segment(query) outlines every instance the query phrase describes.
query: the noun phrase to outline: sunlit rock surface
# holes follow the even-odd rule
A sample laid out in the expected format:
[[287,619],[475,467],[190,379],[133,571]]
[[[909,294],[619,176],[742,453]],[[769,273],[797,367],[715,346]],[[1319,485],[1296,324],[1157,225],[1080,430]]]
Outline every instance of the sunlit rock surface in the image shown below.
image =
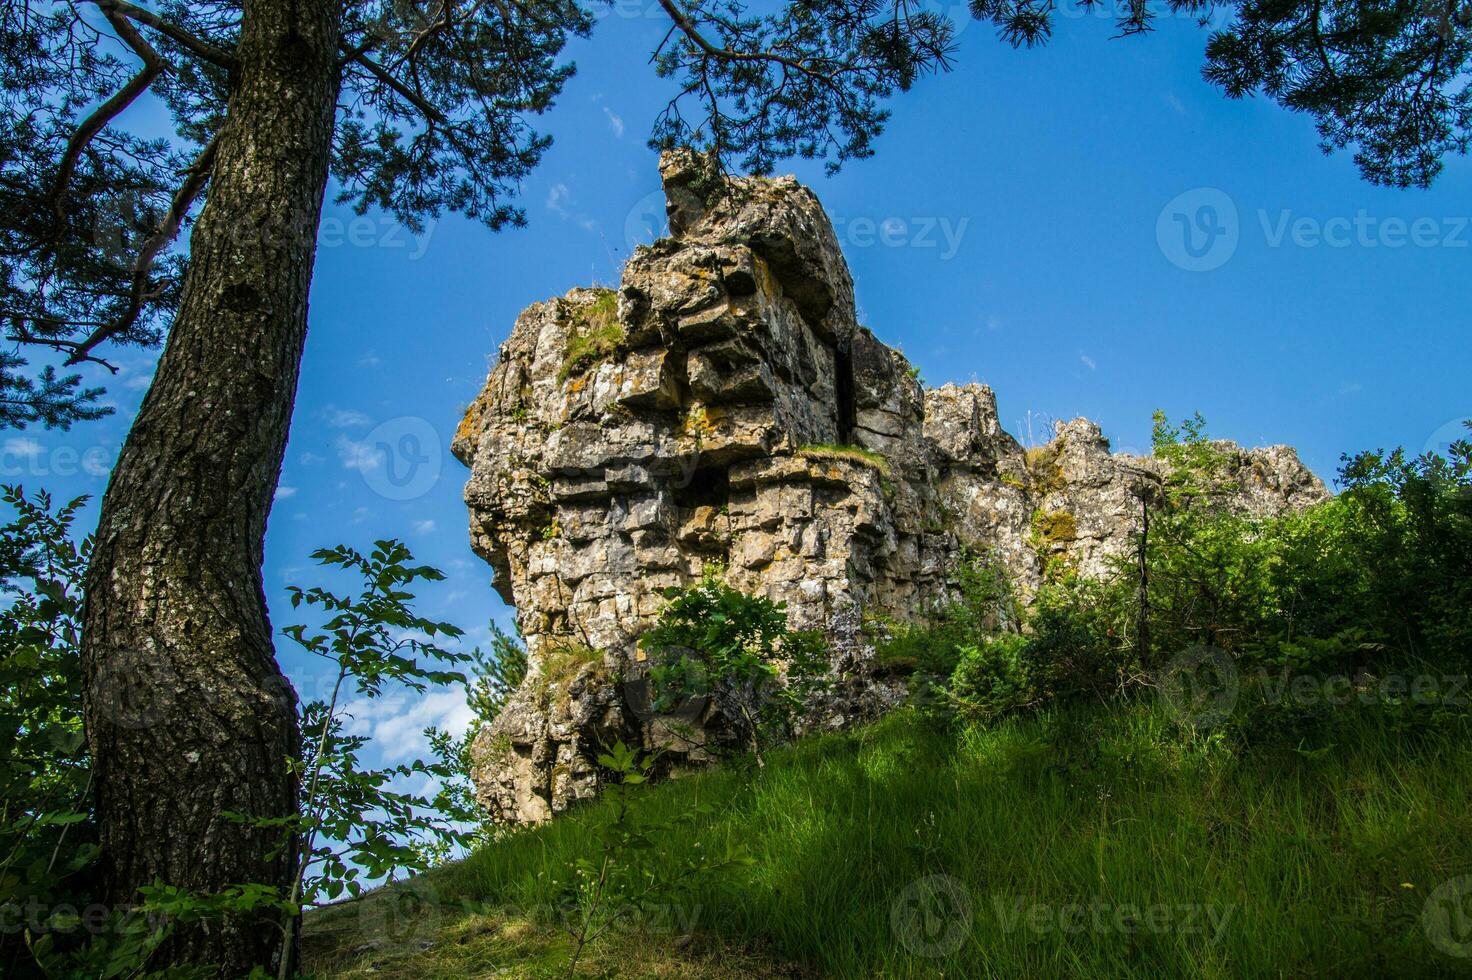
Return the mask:
[[[862,626],[865,616],[908,618],[942,596],[964,551],[988,552],[1004,564],[1024,595],[1036,588],[1047,560],[1060,559],[1093,576],[1138,540],[1139,488],[1160,471],[1150,458],[1112,454],[1097,425],[1082,419],[1059,424],[1053,442],[1029,452],[1001,429],[993,390],[976,384],[924,390],[905,358],[856,322],[852,282],[830,222],[814,194],[790,178],[721,180],[692,155],[675,152],[660,161],[673,236],[635,250],[618,291],[578,289],[525,310],[455,437],[453,451],[472,471],[465,490],[473,548],[493,566],[496,590],[516,608],[533,667],[527,682],[476,747],[478,793],[495,814],[516,822],[538,822],[597,792],[597,747],[617,739],[665,750],[675,766],[705,761],[677,732],[679,723],[714,725],[711,717],[661,718],[650,712],[636,639],[659,615],[662,588],[692,584],[713,564],[732,586],[786,602],[792,625],[823,630],[832,642],[838,693],[811,709],[810,727],[841,725],[872,718],[902,698],[902,683],[875,670]],[[1237,462],[1240,509],[1266,515],[1322,500],[1325,488],[1288,447],[1247,450],[1227,446]]]

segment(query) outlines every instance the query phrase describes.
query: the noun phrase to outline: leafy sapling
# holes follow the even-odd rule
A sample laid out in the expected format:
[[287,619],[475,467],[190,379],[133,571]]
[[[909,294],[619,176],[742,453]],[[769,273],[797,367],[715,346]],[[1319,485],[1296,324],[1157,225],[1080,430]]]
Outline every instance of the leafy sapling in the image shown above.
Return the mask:
[[[436,638],[458,639],[463,632],[453,625],[424,618],[411,609],[413,583],[440,581],[445,576],[433,567],[412,565],[413,554],[399,541],[382,540],[366,556],[343,545],[312,554],[321,565],[356,572],[363,584],[357,595],[340,595],[321,587],[288,589],[293,607],[319,608],[326,618],[313,629],[305,625],[287,626],[283,632],[308,652],[334,665],[335,676],[328,700],[313,700],[302,707],[303,753],[292,761],[304,790],[298,816],[254,823],[281,826],[300,853],[287,901],[294,911],[346,893],[360,896],[366,883],[424,870],[449,847],[464,844],[463,826],[478,819],[461,798],[442,793],[434,800],[391,788],[393,782],[414,777],[448,780],[457,775],[446,759],[434,764],[420,761],[376,770],[363,768],[358,757],[368,738],[343,734],[345,693],[373,701],[396,689],[424,692],[431,685],[466,684],[464,674],[448,669],[470,657],[437,645]],[[288,919],[285,947],[290,950],[297,920]],[[287,976],[287,957],[283,955],[280,976]]]
[[566,891],[568,910],[566,928],[574,943],[566,975],[572,977],[584,952],[623,920],[640,917],[686,897],[695,886],[711,877],[756,863],[744,849],[734,848],[719,857],[695,847],[679,855],[665,852],[664,846],[679,830],[714,813],[713,806],[696,802],[669,819],[651,819],[648,808],[640,807],[635,798],[639,787],[648,780],[657,756],[643,756],[620,741],[597,756],[605,782],[603,793],[608,820],[599,827],[596,852],[576,860]]

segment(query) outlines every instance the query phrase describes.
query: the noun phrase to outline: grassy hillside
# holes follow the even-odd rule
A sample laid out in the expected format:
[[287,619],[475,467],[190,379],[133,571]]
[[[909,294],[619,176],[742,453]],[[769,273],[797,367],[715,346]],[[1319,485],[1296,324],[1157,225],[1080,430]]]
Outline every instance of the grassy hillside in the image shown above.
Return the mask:
[[[1313,747],[1230,748],[1222,737],[1181,732],[1156,703],[1056,709],[987,727],[945,729],[905,711],[865,730],[808,740],[776,753],[763,770],[729,768],[635,791],[635,805],[647,815],[683,813],[698,799],[715,811],[661,841],[656,860],[672,864],[693,850],[742,845],[757,859],[749,868],[704,882],[675,908],[619,931],[584,960],[582,975],[643,976],[1023,977],[1472,976],[1472,960],[1438,950],[1422,919],[1430,895],[1451,879],[1472,872],[1472,744],[1464,718],[1409,728],[1406,713],[1355,712]],[[557,926],[559,894],[577,858],[589,856],[611,808],[602,802],[487,848],[388,897],[382,894],[308,918],[308,968],[323,976],[448,977],[564,975],[571,943]]]

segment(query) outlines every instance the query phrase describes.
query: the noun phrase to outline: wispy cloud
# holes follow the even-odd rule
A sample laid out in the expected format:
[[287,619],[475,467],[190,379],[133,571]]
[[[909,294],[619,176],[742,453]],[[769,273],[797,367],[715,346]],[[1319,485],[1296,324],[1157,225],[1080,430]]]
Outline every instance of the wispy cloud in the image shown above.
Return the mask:
[[352,439],[344,434],[339,434],[335,446],[341,465],[346,469],[367,472],[378,469],[384,462],[382,453],[376,448],[370,446],[365,442]]
[[431,519],[417,521],[413,523],[413,530],[416,534],[425,535],[433,533],[436,529],[436,522]]
[[363,412],[353,409],[345,409],[329,404],[323,410],[325,424],[330,428],[339,429],[363,427],[368,426],[372,420]]
[[602,110],[608,119],[616,137],[621,139],[624,135],[625,131],[625,125],[622,118],[605,105]]
[[1081,363],[1091,371],[1097,371],[1097,366],[1095,360],[1088,355],[1080,352],[1079,358]]
[[546,208],[562,218],[570,218],[571,214],[567,206],[571,201],[571,191],[565,184],[557,183],[550,188],[546,201]]
[[385,762],[392,763],[423,757],[428,754],[429,745],[422,729],[433,726],[445,730],[458,737],[467,731],[474,717],[460,691],[440,691],[414,697],[391,695],[372,701],[362,699],[349,702],[345,711],[350,717],[344,726],[348,734],[370,736]]
[[298,488],[293,486],[279,485],[276,489],[273,499],[280,500],[290,499],[298,494]]
[[4,451],[8,455],[33,459],[39,457],[44,451],[44,447],[36,440],[26,437],[16,437],[5,440]]

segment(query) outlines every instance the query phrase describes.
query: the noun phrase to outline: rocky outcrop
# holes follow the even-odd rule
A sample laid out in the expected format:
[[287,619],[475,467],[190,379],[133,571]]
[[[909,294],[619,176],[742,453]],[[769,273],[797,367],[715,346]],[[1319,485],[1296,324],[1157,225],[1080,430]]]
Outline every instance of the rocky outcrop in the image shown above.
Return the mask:
[[[794,627],[822,629],[830,638],[842,695],[815,709],[810,724],[841,724],[873,716],[898,700],[895,683],[873,675],[861,623],[866,614],[907,619],[946,594],[949,574],[967,549],[991,552],[1025,592],[1035,588],[1049,558],[1062,558],[1089,575],[1132,546],[1139,487],[1161,471],[1153,459],[1112,454],[1097,425],[1081,419],[1059,425],[1053,442],[1028,452],[1000,427],[992,389],[977,384],[924,390],[904,357],[857,323],[851,280],[831,225],[813,193],[790,178],[724,180],[691,154],[673,153],[661,160],[673,235],[634,252],[618,291],[578,289],[524,311],[457,434],[452,449],[472,470],[465,492],[473,546],[491,565],[499,594],[515,606],[533,666],[527,683],[475,747],[481,800],[507,820],[537,822],[596,792],[596,747],[617,738],[670,749],[678,764],[702,761],[669,737],[669,721],[649,711],[636,639],[659,616],[662,588],[692,584],[714,563],[734,587],[785,602]],[[1247,451],[1225,446],[1237,462],[1239,508],[1264,515],[1323,499],[1326,489],[1285,446]]]

